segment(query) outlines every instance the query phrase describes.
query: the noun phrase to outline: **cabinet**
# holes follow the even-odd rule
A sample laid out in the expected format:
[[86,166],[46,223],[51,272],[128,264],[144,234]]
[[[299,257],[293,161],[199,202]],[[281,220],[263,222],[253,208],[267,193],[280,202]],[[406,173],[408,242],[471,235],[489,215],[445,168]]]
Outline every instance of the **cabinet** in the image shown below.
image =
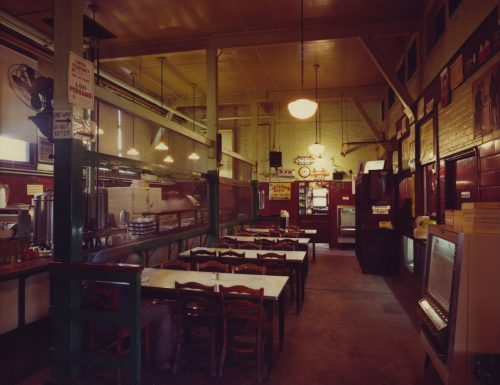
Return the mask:
[[356,180],[356,254],[363,273],[374,274],[394,274],[398,271],[397,256],[397,250],[398,238],[394,229],[395,207],[393,174],[391,170],[382,170],[380,171],[372,171],[368,174],[360,175]]

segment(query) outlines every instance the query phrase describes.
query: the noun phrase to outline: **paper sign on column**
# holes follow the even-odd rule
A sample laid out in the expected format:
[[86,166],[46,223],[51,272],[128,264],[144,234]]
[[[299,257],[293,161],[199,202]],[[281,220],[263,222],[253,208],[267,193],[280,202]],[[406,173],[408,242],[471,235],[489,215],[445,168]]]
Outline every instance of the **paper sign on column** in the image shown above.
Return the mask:
[[94,109],[94,67],[93,63],[80,57],[76,54],[70,51],[68,73],[68,99],[71,104],[92,110]]
[[72,110],[54,110],[53,115],[53,136],[54,140],[63,139],[69,139],[73,137],[72,118]]

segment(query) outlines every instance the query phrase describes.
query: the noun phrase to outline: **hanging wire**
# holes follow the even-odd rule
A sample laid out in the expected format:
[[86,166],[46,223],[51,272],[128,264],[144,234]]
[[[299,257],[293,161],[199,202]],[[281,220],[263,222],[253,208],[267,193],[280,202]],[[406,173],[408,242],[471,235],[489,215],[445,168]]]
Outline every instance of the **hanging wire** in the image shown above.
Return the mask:
[[[318,70],[320,66],[319,64],[315,64],[314,66],[315,70],[315,97],[316,103],[319,108],[318,95]],[[321,139],[319,136],[318,120],[319,118],[319,110],[315,115],[315,123],[316,139],[316,143],[320,143]],[[319,142],[318,140],[319,137]]]
[[304,87],[304,0],[301,0],[301,51],[301,88],[303,91]]
[[166,60],[162,57],[160,57],[161,68],[161,72],[160,74],[161,78],[160,87],[160,97],[161,105],[163,108],[164,98],[163,100],[164,95],[163,97],[164,88],[163,90],[164,72],[164,60]]
[[[132,131],[133,129],[132,136],[132,147],[135,148],[135,117],[133,113],[132,115]],[[131,74],[132,80],[132,86],[135,90],[135,73],[132,72]],[[132,101],[135,106],[135,93],[136,92],[132,93]]]
[[192,86],[193,90],[192,103],[193,101],[192,107],[193,105],[192,123],[193,127],[193,131],[195,131],[195,96],[196,84],[193,84]]
[[340,99],[340,106],[341,120],[341,124],[342,142],[342,146],[344,143],[344,119],[343,102],[343,95],[341,92]]

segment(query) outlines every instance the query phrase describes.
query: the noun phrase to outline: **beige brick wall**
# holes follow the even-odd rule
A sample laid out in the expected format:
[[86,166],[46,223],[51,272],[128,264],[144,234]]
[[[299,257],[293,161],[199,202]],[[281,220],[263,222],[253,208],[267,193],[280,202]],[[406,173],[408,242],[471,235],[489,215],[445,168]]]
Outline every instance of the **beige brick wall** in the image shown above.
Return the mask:
[[[350,151],[345,157],[341,157],[342,143],[342,125],[340,105],[339,101],[323,101],[321,105],[320,117],[321,125],[321,142],[327,148],[322,156],[328,160],[326,170],[331,174],[326,178],[331,180],[335,165],[337,170],[357,172],[358,162],[377,159],[376,145],[363,145],[353,146]],[[315,141],[315,122],[314,117],[306,121],[301,121],[291,118],[285,104],[276,114],[276,148],[282,152],[283,168],[290,168],[295,170],[297,179],[303,179],[297,176],[298,165],[293,162],[297,156],[309,155],[308,146]],[[241,153],[247,157],[257,146],[258,162],[259,181],[269,181],[269,151],[273,142],[272,121],[268,126],[261,122],[258,131],[258,143],[253,144],[251,134],[248,128],[239,128],[237,142]],[[372,141],[376,139],[349,101],[347,101],[344,116],[344,142],[351,141]],[[363,106],[377,126],[380,126],[380,102],[362,102]],[[290,180],[290,178],[282,178],[272,177],[272,180]]]

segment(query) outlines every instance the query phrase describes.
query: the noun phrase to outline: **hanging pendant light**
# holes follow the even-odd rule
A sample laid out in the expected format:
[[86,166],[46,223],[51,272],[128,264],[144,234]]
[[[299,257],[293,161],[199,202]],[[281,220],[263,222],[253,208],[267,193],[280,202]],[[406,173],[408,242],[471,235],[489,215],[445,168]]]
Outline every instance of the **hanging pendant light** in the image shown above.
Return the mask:
[[[291,115],[296,118],[301,119],[305,119],[309,118],[314,115],[318,107],[317,103],[308,99],[300,98],[294,101],[293,101],[288,104],[288,109]],[[301,88],[302,94],[304,91],[304,4],[303,0],[301,0]]]
[[[325,150],[325,146],[320,143],[319,136],[319,126],[318,121],[319,117],[317,112],[316,114],[315,125],[315,139],[316,137],[315,143],[311,144],[308,148],[310,153],[314,156],[320,156],[324,151]],[[318,70],[320,66],[319,64],[315,64],[314,66],[315,70],[315,88],[316,106],[318,106],[319,105],[318,100]]]
[[[193,128],[193,132],[195,132],[195,94],[196,84],[193,84],[193,113],[192,120]],[[193,160],[198,160],[201,158],[200,157],[196,152],[194,148],[195,144],[193,140],[193,151],[188,157],[188,159]]]
[[[136,116],[132,115],[132,148],[130,148],[127,152],[128,155],[137,156],[139,155],[139,151],[135,148],[135,117]],[[132,81],[132,85],[135,89],[135,73],[131,73]],[[135,94],[133,94],[132,100],[134,105],[135,103]]]
[[[161,76],[160,83],[160,95],[161,107],[163,107],[163,90],[164,70],[164,62],[165,58],[164,57],[160,57],[159,59],[161,64],[161,71],[160,78]],[[167,145],[165,144],[163,140],[163,136],[164,128],[160,127],[161,133],[160,141],[156,144],[155,148],[156,150],[165,151],[169,149]]]
[[162,160],[166,163],[172,163],[174,162],[173,158],[169,155],[168,155]]

